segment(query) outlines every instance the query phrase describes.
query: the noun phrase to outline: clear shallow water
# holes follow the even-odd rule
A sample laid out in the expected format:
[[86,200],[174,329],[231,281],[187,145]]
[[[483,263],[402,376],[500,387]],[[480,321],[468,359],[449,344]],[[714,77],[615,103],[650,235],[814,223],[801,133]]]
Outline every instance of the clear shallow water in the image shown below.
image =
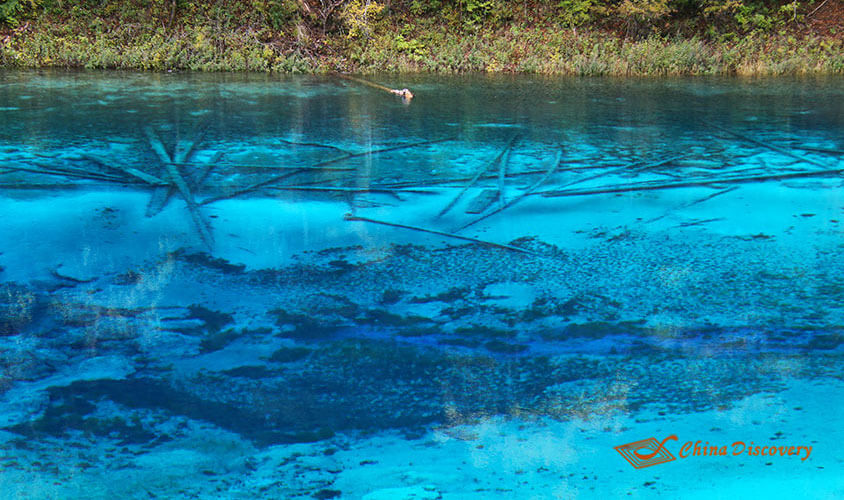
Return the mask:
[[[0,434],[3,496],[35,498],[180,497],[217,498],[544,498],[626,494],[672,496],[689,483],[698,490],[740,494],[743,488],[840,492],[841,463],[835,449],[842,337],[841,186],[844,81],[830,80],[617,80],[461,77],[376,78],[391,87],[410,87],[417,96],[409,106],[385,93],[335,78],[111,73],[12,73],[0,73],[0,390]],[[681,445],[690,439],[729,444],[741,440],[815,448],[810,459],[713,458],[705,466],[681,455]],[[638,471],[612,447],[672,433],[680,440],[666,445],[678,460]]]

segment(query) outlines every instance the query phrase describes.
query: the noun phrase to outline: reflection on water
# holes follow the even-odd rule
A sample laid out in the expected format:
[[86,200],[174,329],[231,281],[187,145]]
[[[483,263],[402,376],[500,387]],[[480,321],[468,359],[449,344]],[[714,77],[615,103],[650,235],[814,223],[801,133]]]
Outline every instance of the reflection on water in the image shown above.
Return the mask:
[[[379,82],[414,90],[412,105],[350,81],[321,77],[0,72],[0,415],[1,487],[7,495],[58,498],[161,497],[471,498],[621,494],[644,480],[630,477],[613,446],[656,435],[728,432],[705,440],[772,439],[815,440],[812,467],[841,470],[822,438],[828,432],[806,416],[841,394],[827,382],[841,377],[844,307],[841,235],[844,81],[830,80],[613,80],[488,77],[381,77]],[[742,470],[723,462],[718,473],[733,480],[773,467],[791,481],[811,478],[784,462]],[[841,485],[818,479],[830,492]]]

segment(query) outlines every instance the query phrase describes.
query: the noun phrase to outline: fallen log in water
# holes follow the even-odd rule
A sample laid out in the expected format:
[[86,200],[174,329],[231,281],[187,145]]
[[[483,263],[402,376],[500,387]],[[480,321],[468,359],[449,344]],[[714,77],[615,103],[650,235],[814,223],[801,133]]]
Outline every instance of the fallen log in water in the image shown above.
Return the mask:
[[668,164],[685,157],[684,155],[681,155],[649,164],[637,166],[635,165],[637,164],[620,166],[609,171],[574,180],[557,187],[560,188],[568,187],[599,178],[600,178],[625,172],[637,172],[654,168]]
[[201,187],[205,182],[207,178],[217,166],[217,162],[221,159],[224,153],[219,151],[214,154],[202,168],[192,176],[191,183],[191,188],[195,191]]
[[87,189],[87,186],[77,183],[36,183],[30,182],[26,183],[18,182],[13,182],[11,183],[0,183],[0,190],[58,190],[56,189],[68,190]]
[[425,194],[438,194],[430,190],[414,189],[388,189],[373,187],[344,187],[340,186],[336,187],[328,186],[311,186],[298,185],[294,186],[270,186],[268,189],[287,191],[335,192],[354,193],[380,193],[393,194],[402,193]]
[[[414,181],[396,182],[383,184],[383,187],[393,188],[414,187],[425,187],[434,185],[438,185],[454,183],[461,183],[470,181],[475,177],[462,177],[460,178],[449,178],[424,180],[424,182]],[[547,169],[541,170],[531,170],[520,172],[514,172],[507,174],[510,178],[522,176],[544,175],[547,171]],[[488,180],[497,178],[497,174],[481,176],[478,180]]]
[[559,190],[545,191],[534,193],[546,197],[555,197],[576,196],[600,194],[617,194],[631,192],[693,187],[718,186],[724,184],[735,184],[817,177],[827,177],[844,174],[844,168],[839,169],[830,169],[822,170],[751,176],[731,177],[716,179],[683,181],[671,183],[646,183],[630,184],[619,186],[608,186],[591,189],[571,190]]
[[305,172],[305,169],[299,169],[272,177],[261,182],[255,183],[227,194],[214,197],[205,200],[200,204],[205,205],[221,201],[234,198],[242,195],[251,193],[258,190],[271,185],[282,180],[296,175]]
[[[166,175],[167,165],[172,164],[173,159],[166,149],[158,136],[150,128],[145,128],[145,134],[146,134],[151,148],[158,158],[161,165],[161,172]],[[154,188],[147,205],[145,213],[145,217],[151,217],[160,212],[164,205],[171,187],[169,186],[161,186]]]
[[[164,164],[173,165],[178,171],[178,165],[185,163],[189,160],[195,149],[202,140],[208,127],[203,124],[199,127],[200,131],[193,140],[189,140],[177,141],[174,150],[173,156],[166,155],[166,150],[164,153],[170,161]],[[148,203],[145,216],[150,217],[156,215],[162,211],[176,191],[178,186],[172,184],[163,188],[156,188]],[[161,152],[157,153],[161,159]],[[163,150],[163,146],[158,149]],[[218,153],[220,157],[223,153]]]
[[382,90],[401,97],[404,103],[407,104],[412,100],[414,96],[412,92],[407,88],[401,89],[394,89],[372,82],[362,79],[339,73],[335,73],[335,75],[341,78],[363,84],[377,89]]
[[17,167],[9,167],[9,172],[19,171],[46,175],[61,176],[71,178],[76,178],[88,180],[99,181],[122,183],[131,183],[132,181],[123,177],[119,177],[76,169],[55,167],[49,166],[39,162],[34,161],[30,163],[37,168]]
[[703,123],[709,126],[730,134],[746,141],[771,150],[789,157],[824,168],[828,168],[830,166],[802,156],[787,150],[765,142],[760,141],[745,135],[712,123],[703,121]]
[[477,173],[461,191],[437,214],[437,218],[448,212],[459,200],[480,178],[482,176],[492,168],[494,168],[507,155],[519,138],[520,136],[517,134],[512,136],[505,147],[494,160],[481,169]]
[[455,139],[452,137],[447,137],[438,139],[421,141],[413,143],[404,144],[358,153],[349,153],[344,155],[319,162],[313,165],[312,168],[321,167],[342,161],[354,158],[378,155],[379,154],[415,147],[439,143]]
[[361,217],[358,217],[351,214],[346,214],[343,220],[350,221],[356,221],[373,223],[392,227],[433,234],[480,244],[487,246],[504,249],[537,256],[541,255],[526,249],[509,245],[496,243],[446,232],[415,226],[394,223]]
[[366,152],[350,154],[321,162],[309,167],[291,167],[291,171],[286,173],[277,175],[265,180],[243,188],[229,194],[216,197],[203,201],[202,204],[204,205],[250,193],[272,185],[280,181],[308,171],[348,171],[357,169],[345,168],[322,168],[326,165],[348,159],[352,158],[378,154],[417,146],[437,143],[452,140],[452,137],[444,138],[394,146],[377,150]]
[[[529,188],[517,198],[510,203],[508,203],[498,209],[493,211],[463,225],[456,229],[455,232],[461,231],[506,209],[511,207],[526,197],[529,196],[555,172],[559,170],[559,166],[562,158],[561,153],[558,153],[556,160],[542,178]],[[631,169],[631,166],[627,165],[613,169],[609,172],[598,174],[584,178],[577,179],[559,187],[566,187],[609,175],[622,171],[638,171],[658,167],[675,161],[684,156],[679,156],[673,158]]]
[[[194,174],[189,181],[189,187],[194,192],[201,187],[216,165],[217,161],[222,157],[223,152],[217,152],[207,163],[203,165],[203,168]],[[153,193],[148,203],[146,214],[148,218],[160,212],[166,205],[171,194],[169,190],[160,190],[156,189]]]
[[149,127],[145,127],[144,132],[151,148],[158,158],[162,165],[162,169],[164,169],[166,165],[172,163],[173,160],[170,154],[167,152],[165,147],[158,135]]
[[799,145],[800,144],[791,145],[793,148],[798,149],[805,151],[821,153],[836,156],[844,156],[844,150],[833,149],[821,148],[817,148]]
[[557,155],[552,164],[546,172],[544,176],[532,185],[520,195],[499,208],[481,216],[471,221],[456,229],[454,232],[459,232],[481,221],[515,205],[526,197],[535,192],[535,190],[550,178],[557,170],[562,161],[562,152],[558,151]]
[[[256,164],[229,163],[215,165],[221,169],[225,169],[264,170],[312,170],[318,172],[332,172],[337,171],[339,172],[354,171],[358,169],[354,167],[328,167],[296,165],[278,165]],[[173,162],[176,166],[199,167],[203,167],[207,164],[204,162]]]
[[117,170],[136,178],[152,186],[165,186],[169,184],[163,180],[156,176],[147,173],[135,168],[109,162],[109,161],[93,154],[82,154],[81,158],[92,162],[112,170]]
[[507,171],[506,167],[508,162],[510,149],[508,149],[507,155],[499,162],[498,183],[498,196],[499,206],[502,207],[505,205],[506,191],[505,193],[506,186],[505,184]]
[[336,146],[328,144],[305,142],[299,142],[282,139],[277,139],[282,143],[290,145],[323,148],[336,150],[345,154],[349,154],[350,152]]
[[478,214],[482,213],[490,206],[498,200],[500,191],[496,189],[485,189],[476,197],[470,201],[465,211],[468,214]]
[[[733,186],[731,187],[726,187],[716,192],[693,201],[671,209],[671,212],[684,209],[704,202],[716,197],[733,191],[739,187],[737,186]],[[655,222],[667,216],[668,212],[664,214],[645,221],[648,224]],[[718,186],[715,184],[710,187]]]
[[186,203],[190,214],[200,238],[209,250],[213,250],[213,236],[210,230],[210,225],[203,218],[198,205],[191,190],[177,167],[173,165],[160,139],[150,127],[143,129],[149,140],[150,145],[159,157],[162,162],[169,181],[174,185]]

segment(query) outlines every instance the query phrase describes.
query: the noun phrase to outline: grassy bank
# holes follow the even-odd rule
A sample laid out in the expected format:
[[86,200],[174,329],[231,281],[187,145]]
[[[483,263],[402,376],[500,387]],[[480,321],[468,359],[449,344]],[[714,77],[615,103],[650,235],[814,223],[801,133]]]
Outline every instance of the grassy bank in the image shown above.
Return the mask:
[[844,73],[844,48],[840,41],[821,39],[810,36],[799,38],[787,36],[750,36],[737,41],[723,42],[709,41],[694,37],[689,39],[653,36],[640,40],[625,39],[606,32],[565,29],[510,29],[470,35],[439,33],[412,38],[411,48],[400,42],[405,38],[396,33],[397,43],[386,36],[377,38],[367,45],[353,48],[349,55],[349,66],[358,71],[408,71],[461,72],[474,71],[580,75],[784,74],[801,74],[821,72]]
[[541,25],[535,25],[536,12],[502,22],[468,23],[442,17],[398,13],[373,15],[364,21],[344,11],[336,23],[320,22],[319,17],[304,18],[300,11],[272,12],[231,2],[224,9],[197,1],[181,7],[177,14],[175,1],[146,2],[125,0],[94,8],[64,3],[62,8],[34,8],[11,21],[0,35],[0,65],[7,67],[69,67],[162,70],[310,72],[342,71],[357,72],[515,72],[549,74],[595,75],[773,74],[844,73],[844,40],[833,28],[824,33],[806,29],[806,23],[744,32],[714,32],[710,29],[654,30],[635,36],[604,22],[571,27],[554,16],[543,16]]

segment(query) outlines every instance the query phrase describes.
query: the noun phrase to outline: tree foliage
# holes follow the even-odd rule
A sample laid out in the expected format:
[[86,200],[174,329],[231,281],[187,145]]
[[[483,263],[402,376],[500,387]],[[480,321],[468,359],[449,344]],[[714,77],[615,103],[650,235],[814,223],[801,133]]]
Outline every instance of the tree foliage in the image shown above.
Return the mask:
[[780,0],[337,0],[5,0],[0,0],[0,21],[12,26],[23,16],[34,16],[47,11],[66,16],[117,17],[129,22],[127,13],[147,13],[146,17],[166,27],[174,23],[175,18],[181,17],[200,24],[210,19],[218,26],[258,23],[264,27],[281,32],[295,26],[299,29],[315,30],[321,34],[342,33],[351,38],[370,39],[380,20],[401,24],[404,18],[429,19],[433,22],[471,30],[503,27],[513,23],[535,23],[565,27],[591,26],[618,30],[630,38],[642,38],[653,33],[670,33],[680,24],[688,30],[711,34],[770,30],[798,20],[816,0],[805,2]]
[[29,9],[35,9],[38,5],[38,0],[0,0],[0,21],[12,25],[17,24],[17,16]]

